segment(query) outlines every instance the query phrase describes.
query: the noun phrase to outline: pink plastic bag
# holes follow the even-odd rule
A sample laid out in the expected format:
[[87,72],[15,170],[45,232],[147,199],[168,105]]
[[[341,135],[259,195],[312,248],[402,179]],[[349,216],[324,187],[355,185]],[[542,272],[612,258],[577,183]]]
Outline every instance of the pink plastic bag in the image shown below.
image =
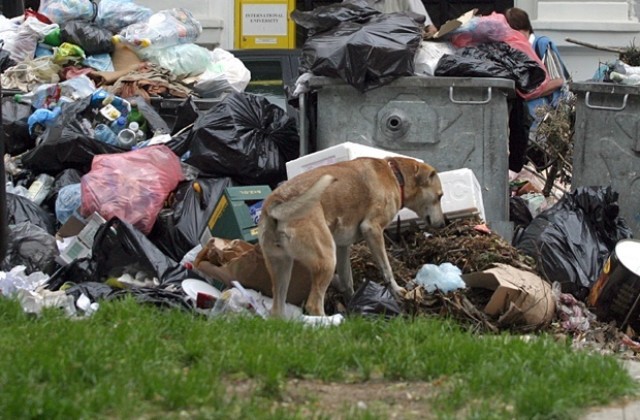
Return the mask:
[[130,223],[146,235],[151,231],[159,212],[162,208],[167,197],[184,177],[179,159],[167,146],[159,145],[122,153],[99,155],[94,157],[91,170],[81,178],[81,192],[82,200],[80,212],[85,218],[96,211],[107,220],[115,216]]
[[543,63],[534,50],[526,36],[518,31],[511,28],[508,23],[504,14],[494,12],[487,16],[476,16],[450,34],[448,38],[451,43],[457,48],[472,46],[488,42],[504,42],[508,44],[513,48],[523,52],[530,58],[538,63],[541,68],[545,70],[546,77],[544,81],[533,91],[526,93],[519,91],[517,92],[519,96],[526,100],[537,98],[545,91],[550,80],[548,73]]

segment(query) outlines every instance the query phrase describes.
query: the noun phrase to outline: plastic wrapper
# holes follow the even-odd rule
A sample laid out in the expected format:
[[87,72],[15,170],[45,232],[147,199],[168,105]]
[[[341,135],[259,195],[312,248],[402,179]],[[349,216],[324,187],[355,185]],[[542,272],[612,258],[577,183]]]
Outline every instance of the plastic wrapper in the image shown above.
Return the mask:
[[17,103],[13,97],[6,97],[2,99],[2,126],[4,133],[4,152],[14,156],[33,148],[36,142],[30,137],[27,123],[28,119],[31,114],[31,107],[26,104]]
[[317,33],[326,31],[331,29],[343,22],[353,22],[364,23],[374,16],[380,14],[377,10],[369,6],[367,0],[344,0],[343,2],[319,6],[309,11],[294,10],[291,14],[291,19],[298,25],[308,30],[308,36],[313,36]]
[[9,225],[7,253],[3,262],[2,267],[3,271],[7,271],[16,266],[23,265],[26,267],[25,272],[28,274],[40,271],[47,274],[53,273],[56,268],[56,264],[55,260],[59,253],[56,241],[54,236],[42,228],[30,222],[23,222],[16,225]]
[[94,18],[97,10],[97,6],[92,0],[41,0],[40,3],[39,12],[49,18],[52,22],[60,24],[71,20],[78,19],[88,21],[92,21]]
[[25,222],[29,222],[43,229],[49,234],[54,235],[56,231],[56,222],[53,214],[36,204],[28,198],[10,193],[6,193],[6,197],[7,225],[18,224]]
[[83,49],[84,53],[88,55],[105,53],[109,53],[113,52],[114,48],[112,40],[112,33],[108,30],[101,27],[99,25],[84,21],[74,20],[61,24],[61,40],[64,42],[78,45]]
[[116,217],[130,223],[146,235],[150,232],[167,197],[184,177],[178,157],[167,146],[159,145],[124,153],[96,156],[93,160],[91,171],[82,177],[81,183],[82,201],[80,214],[86,217],[96,211],[107,220]]
[[202,27],[200,23],[189,10],[182,8],[175,8],[160,11],[151,15],[147,21],[135,23],[126,27],[120,31],[116,39],[121,39],[137,48],[146,48],[152,46],[159,48],[195,42],[202,32]]
[[286,162],[299,157],[299,138],[295,119],[289,116],[278,106],[270,103],[266,98],[246,93],[232,93],[204,113],[196,120],[187,140],[189,157],[184,161],[201,170],[202,176],[223,177],[230,177],[239,183],[246,185],[267,184],[273,188],[280,182],[286,179]]
[[355,293],[347,305],[347,311],[349,315],[354,315],[378,317],[383,316],[388,318],[402,314],[403,311],[400,305],[395,299],[389,289],[366,278],[364,282]]
[[[207,227],[208,220],[225,188],[233,185],[230,178],[198,178],[198,179],[181,183],[175,191],[174,201],[170,208],[161,210],[152,231],[147,237],[164,253],[179,262],[187,252],[200,243],[200,238]],[[197,182],[198,189],[193,188]]]
[[514,244],[518,250],[533,257],[537,264],[537,270],[541,276],[550,282],[560,282],[563,293],[570,293],[582,301],[600,273],[605,261],[619,240],[632,237],[632,232],[623,219],[619,218],[618,193],[612,191],[611,187],[580,187],[574,191],[566,194],[552,207],[544,211],[534,218]]
[[411,15],[400,13],[376,15],[366,23],[344,22],[332,29],[318,34],[308,39],[303,46],[301,60],[301,72],[309,71],[316,75],[340,78],[362,92],[384,85],[401,76],[410,76],[414,74],[415,54],[422,39],[423,28]]
[[533,92],[544,82],[546,75],[545,71],[535,60],[531,60],[527,55],[503,42],[490,42],[460,49],[454,54],[447,54],[442,56],[436,68],[435,76],[489,77],[507,78],[514,81],[518,92]]
[[150,18],[153,12],[148,8],[137,4],[132,0],[101,0],[98,5],[96,21],[97,24],[113,33],[117,33],[124,28],[130,25],[145,22]]
[[209,52],[206,48],[200,46],[192,43],[188,43],[161,48],[151,47],[140,50],[140,55],[145,59],[161,66],[169,70],[176,77],[181,78],[200,75],[205,72],[210,63],[211,59]]

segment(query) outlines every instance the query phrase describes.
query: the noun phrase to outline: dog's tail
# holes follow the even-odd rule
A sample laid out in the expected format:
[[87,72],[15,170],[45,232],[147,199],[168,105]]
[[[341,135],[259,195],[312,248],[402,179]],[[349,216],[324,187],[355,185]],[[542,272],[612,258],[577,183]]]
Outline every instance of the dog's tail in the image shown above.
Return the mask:
[[304,216],[320,199],[321,195],[329,185],[331,185],[336,179],[333,175],[325,174],[317,181],[305,192],[300,195],[284,201],[272,202],[271,206],[268,208],[268,212],[271,217],[276,220],[285,221]]

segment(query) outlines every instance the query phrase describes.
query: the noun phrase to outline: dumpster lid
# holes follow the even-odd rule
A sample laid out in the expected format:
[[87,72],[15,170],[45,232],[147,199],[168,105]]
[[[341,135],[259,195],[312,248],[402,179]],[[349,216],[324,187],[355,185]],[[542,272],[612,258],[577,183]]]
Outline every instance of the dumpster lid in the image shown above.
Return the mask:
[[[484,88],[489,87],[503,89],[511,93],[515,94],[515,81],[503,78],[484,78],[462,77],[447,77],[403,76],[394,80],[385,86],[402,87],[477,87]],[[347,85],[347,83],[341,79],[324,76],[312,76],[309,80],[309,88],[316,89],[328,86]]]
[[617,84],[617,83],[593,81],[584,81],[582,82],[570,82],[569,84],[570,90],[575,93],[582,92],[604,93],[609,94],[633,94],[640,95],[640,86],[636,86]]

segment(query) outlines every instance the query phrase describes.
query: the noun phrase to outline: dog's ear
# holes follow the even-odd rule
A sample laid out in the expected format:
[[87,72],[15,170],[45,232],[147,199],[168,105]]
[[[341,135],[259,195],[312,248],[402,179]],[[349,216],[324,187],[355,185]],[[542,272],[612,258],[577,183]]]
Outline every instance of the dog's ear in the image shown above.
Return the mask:
[[416,173],[415,174],[416,183],[419,185],[432,185],[433,181],[437,174],[434,168],[428,165],[416,163],[415,168]]

